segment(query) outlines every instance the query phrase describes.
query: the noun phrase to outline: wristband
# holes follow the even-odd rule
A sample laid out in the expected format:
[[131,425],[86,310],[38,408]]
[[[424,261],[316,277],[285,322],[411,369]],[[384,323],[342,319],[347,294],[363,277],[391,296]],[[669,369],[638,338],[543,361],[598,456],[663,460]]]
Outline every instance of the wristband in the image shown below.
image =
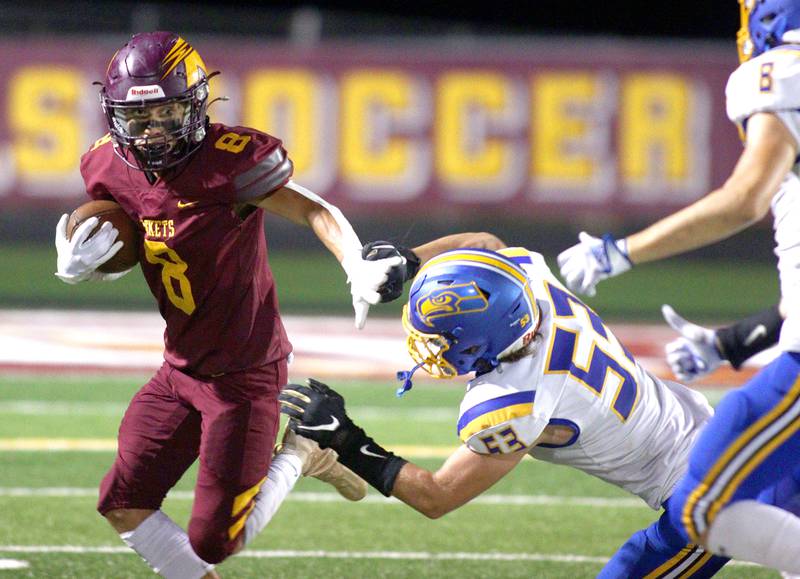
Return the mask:
[[358,426],[352,425],[348,430],[346,437],[341,443],[333,447],[339,455],[339,462],[354,472],[385,496],[391,496],[392,490],[397,477],[401,469],[408,461],[381,447]]
[[739,369],[744,362],[752,356],[772,345],[777,343],[783,321],[777,305],[776,305],[726,327],[717,330],[715,344],[722,357],[730,362],[735,369]]
[[421,261],[418,255],[411,249],[401,246],[396,246],[398,251],[406,260],[406,269],[404,282],[414,278],[419,270],[421,265]]

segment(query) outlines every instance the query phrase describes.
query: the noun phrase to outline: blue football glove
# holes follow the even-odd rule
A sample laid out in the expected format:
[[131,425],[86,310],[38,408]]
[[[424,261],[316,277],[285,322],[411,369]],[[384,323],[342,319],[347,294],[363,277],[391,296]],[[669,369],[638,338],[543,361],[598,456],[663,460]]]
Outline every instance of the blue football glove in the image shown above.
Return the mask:
[[557,259],[561,274],[567,286],[574,292],[594,296],[596,292],[595,288],[597,283],[607,278],[623,273],[632,267],[632,263],[629,259],[625,240],[616,240],[612,235],[607,233],[600,238],[594,237],[582,231],[579,235],[579,243],[560,253]]
[[670,305],[662,305],[662,314],[667,322],[681,336],[665,345],[666,359],[673,373],[682,381],[689,382],[712,372],[721,365],[723,360],[717,347],[715,330],[709,329],[690,322],[677,314]]

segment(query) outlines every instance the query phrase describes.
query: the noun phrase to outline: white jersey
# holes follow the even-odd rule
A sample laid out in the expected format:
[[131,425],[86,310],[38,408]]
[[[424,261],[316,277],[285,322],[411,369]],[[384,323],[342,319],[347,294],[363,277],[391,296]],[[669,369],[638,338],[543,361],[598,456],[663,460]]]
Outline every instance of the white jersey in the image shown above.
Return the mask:
[[[776,48],[742,64],[730,77],[726,88],[727,110],[729,118],[745,132],[747,119],[757,112],[768,112],[776,114],[800,145],[800,46],[787,45]],[[796,164],[793,169],[786,177],[772,201],[772,209],[782,300],[787,316],[781,331],[780,346],[783,351],[800,351],[800,178],[800,165]]]
[[514,362],[502,363],[492,371],[470,380],[461,405],[458,424],[459,437],[472,451],[483,454],[512,452],[532,445],[548,425],[559,425],[572,430],[572,438],[560,447],[533,446],[528,453],[538,459],[574,467],[640,496],[651,508],[659,508],[688,467],[688,453],[701,426],[714,412],[703,396],[677,383],[664,382],[651,375],[641,367],[596,314],[562,286],[550,271],[541,255],[519,248],[509,248],[500,252],[515,261],[528,273],[533,294],[543,314],[532,354]]

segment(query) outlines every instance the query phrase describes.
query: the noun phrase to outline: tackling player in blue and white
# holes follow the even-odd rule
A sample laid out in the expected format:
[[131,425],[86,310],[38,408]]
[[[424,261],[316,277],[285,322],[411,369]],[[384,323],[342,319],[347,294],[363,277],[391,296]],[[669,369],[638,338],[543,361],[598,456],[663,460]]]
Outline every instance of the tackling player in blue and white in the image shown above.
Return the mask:
[[[679,384],[660,380],[646,371],[631,355],[599,317],[557,281],[540,255],[517,247],[496,252],[466,249],[443,252],[422,266],[413,282],[403,316],[409,352],[419,367],[438,379],[473,373],[462,402],[456,430],[463,444],[434,474],[383,449],[347,417],[342,397],[325,385],[310,379],[308,386],[288,385],[280,398],[292,430],[338,452],[340,461],[385,495],[392,495],[433,519],[442,516],[487,490],[516,466],[526,455],[550,462],[572,466],[637,495],[653,509],[667,508],[659,520],[630,538],[599,575],[604,578],[657,577],[709,577],[727,561],[689,543],[673,526],[671,492],[686,470],[689,451],[713,411],[703,396]],[[410,372],[403,374],[409,387]]]
[[781,291],[780,312],[785,319],[779,337],[780,356],[740,389],[726,396],[692,452],[688,475],[672,498],[682,503],[681,516],[674,519],[690,539],[706,546],[710,551],[799,574],[800,519],[794,513],[757,502],[753,499],[778,477],[800,477],[800,230],[800,167],[797,163],[800,150],[800,0],[740,0],[742,24],[738,37],[741,64],[730,76],[726,90],[728,116],[740,129],[745,139],[743,151],[730,177],[723,186],[691,205],[620,241],[607,234],[601,240],[582,233],[580,243],[559,255],[560,269],[570,288],[592,294],[598,281],[629,269],[631,265],[676,255],[719,241],[761,220],[772,209]]

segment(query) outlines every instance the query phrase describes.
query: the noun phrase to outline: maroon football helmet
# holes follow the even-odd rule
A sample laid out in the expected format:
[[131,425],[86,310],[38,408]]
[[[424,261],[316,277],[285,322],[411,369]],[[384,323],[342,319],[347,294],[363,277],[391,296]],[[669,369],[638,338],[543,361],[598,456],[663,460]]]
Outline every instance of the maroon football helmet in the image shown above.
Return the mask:
[[[206,68],[200,56],[184,39],[172,32],[152,32],[135,34],[110,60],[100,94],[101,104],[106,117],[117,155],[129,166],[144,171],[160,171],[179,164],[199,148],[206,135],[206,111],[209,92]],[[127,154],[127,150],[131,151],[134,163]]]

